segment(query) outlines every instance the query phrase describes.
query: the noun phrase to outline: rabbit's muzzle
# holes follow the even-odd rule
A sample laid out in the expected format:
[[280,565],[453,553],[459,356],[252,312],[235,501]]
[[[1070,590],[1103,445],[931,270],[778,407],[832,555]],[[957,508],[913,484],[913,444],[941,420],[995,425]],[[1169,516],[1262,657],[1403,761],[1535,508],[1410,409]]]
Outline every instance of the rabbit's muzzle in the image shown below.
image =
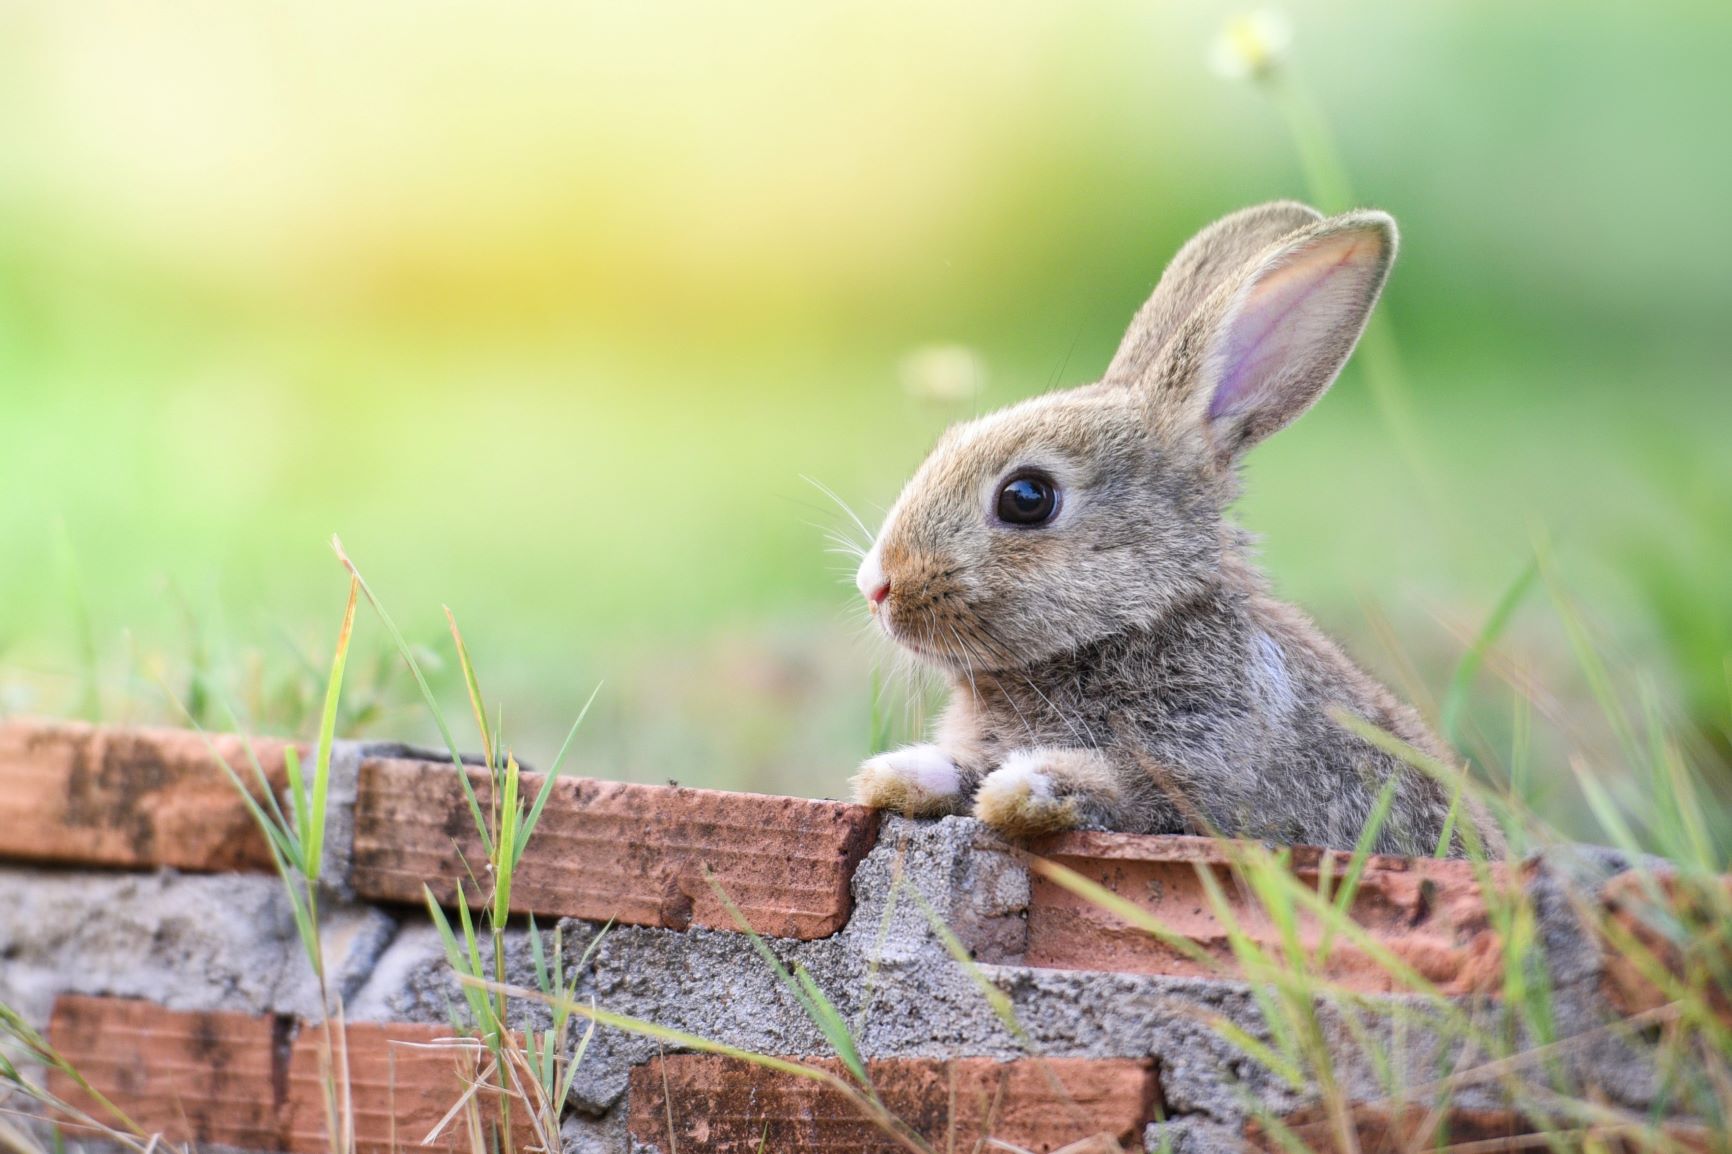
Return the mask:
[[926,659],[955,669],[982,668],[998,664],[998,647],[971,606],[963,566],[933,558],[885,556],[886,588],[874,611],[885,631],[898,643]]

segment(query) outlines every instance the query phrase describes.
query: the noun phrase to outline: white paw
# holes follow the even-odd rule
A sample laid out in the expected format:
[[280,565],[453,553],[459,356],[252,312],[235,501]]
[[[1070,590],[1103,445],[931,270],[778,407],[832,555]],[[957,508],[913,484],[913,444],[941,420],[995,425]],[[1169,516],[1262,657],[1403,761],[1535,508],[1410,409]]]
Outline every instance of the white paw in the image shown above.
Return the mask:
[[852,782],[856,801],[869,807],[890,809],[913,816],[953,812],[962,787],[961,775],[953,759],[935,745],[921,744],[894,750],[866,760]]
[[1044,769],[1041,753],[1018,751],[1010,755],[1000,767],[985,777],[975,794],[974,816],[1003,833],[1016,837],[1029,837],[1075,827],[1077,823],[1074,802],[1057,797],[1053,779]]
[[1053,782],[1044,769],[1045,761],[1040,753],[1032,751],[1017,751],[1010,754],[998,769],[988,776],[982,786],[983,791],[990,785],[998,792],[1007,792],[1049,802],[1053,797]]

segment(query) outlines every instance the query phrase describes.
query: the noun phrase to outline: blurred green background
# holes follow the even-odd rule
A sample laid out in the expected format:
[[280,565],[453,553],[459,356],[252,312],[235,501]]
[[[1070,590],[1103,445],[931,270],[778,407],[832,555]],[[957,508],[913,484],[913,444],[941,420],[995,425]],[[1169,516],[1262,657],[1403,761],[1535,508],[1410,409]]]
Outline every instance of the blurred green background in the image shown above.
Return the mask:
[[[834,795],[877,730],[917,721],[824,535],[848,521],[804,476],[830,486],[872,523],[947,420],[1097,374],[1170,253],[1208,219],[1272,196],[1318,197],[1290,117],[1315,113],[1359,199],[1397,215],[1405,246],[1382,310],[1401,368],[1383,405],[1357,362],[1316,411],[1252,457],[1243,512],[1279,588],[1434,714],[1470,640],[1543,542],[1553,562],[1471,682],[1463,741],[1494,768],[1531,726],[1536,800],[1568,810],[1558,784],[1572,753],[1615,775],[1619,753],[1561,626],[1565,596],[1636,711],[1649,695],[1705,771],[1725,782],[1732,688],[1732,192],[1732,8],[1723,3],[1297,3],[1282,13],[1293,36],[1273,86],[1224,74],[1218,38],[1241,9],[1217,4],[458,4],[20,3],[0,7],[0,701],[7,711],[172,719],[164,685],[220,725],[200,674],[264,730],[302,728],[340,613],[345,578],[325,542],[336,531],[407,632],[444,660],[441,689],[459,703],[441,604],[451,605],[521,754],[544,763],[595,681],[606,680],[574,762],[606,776]],[[424,738],[432,732],[374,622],[365,620],[348,721],[355,731]],[[979,396],[949,401],[933,392],[974,378]]]

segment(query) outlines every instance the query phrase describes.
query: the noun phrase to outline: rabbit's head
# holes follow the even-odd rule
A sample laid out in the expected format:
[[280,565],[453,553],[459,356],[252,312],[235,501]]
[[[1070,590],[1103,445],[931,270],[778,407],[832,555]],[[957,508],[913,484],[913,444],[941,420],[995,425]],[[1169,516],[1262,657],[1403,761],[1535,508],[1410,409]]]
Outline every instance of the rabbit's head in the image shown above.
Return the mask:
[[1385,280],[1397,244],[1394,221],[1380,212],[1357,211],[1326,219],[1299,203],[1277,202],[1226,216],[1191,240],[1171,262],[1100,382],[1035,398],[949,429],[900,495],[858,571],[857,584],[892,638],[926,659],[957,672],[1016,669],[1131,628],[1147,627],[1214,578],[1228,540],[1222,514],[1236,492],[1236,462],[1251,445],[1296,418],[1327,389],[1351,351]]

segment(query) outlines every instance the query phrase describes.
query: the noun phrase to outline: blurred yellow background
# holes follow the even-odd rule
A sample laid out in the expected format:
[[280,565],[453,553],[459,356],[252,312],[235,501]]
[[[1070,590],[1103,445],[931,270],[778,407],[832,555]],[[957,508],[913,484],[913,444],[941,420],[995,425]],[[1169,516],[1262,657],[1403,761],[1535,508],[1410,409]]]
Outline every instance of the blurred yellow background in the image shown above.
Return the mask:
[[[1211,68],[1211,51],[1238,7],[1215,4],[266,4],[13,2],[0,8],[0,682],[6,710],[171,719],[164,685],[217,725],[225,697],[262,730],[300,726],[340,613],[344,579],[325,542],[336,531],[408,633],[445,658],[444,686],[459,703],[440,604],[450,604],[523,756],[544,761],[595,681],[607,681],[575,758],[586,772],[833,795],[875,734],[913,724],[883,648],[859,635],[856,598],[824,536],[848,521],[806,477],[832,488],[872,523],[946,421],[1053,386],[1092,380],[1176,245],[1212,217],[1265,198],[1322,195],[1289,116],[1313,111],[1358,199],[1396,214],[1405,246],[1384,305],[1412,438],[1404,443],[1356,364],[1315,413],[1253,456],[1243,511],[1279,587],[1434,713],[1468,642],[1544,540],[1569,594],[1635,697],[1646,682],[1709,769],[1725,774],[1732,695],[1732,148],[1731,8],[1722,3],[1294,4],[1279,90]],[[1555,762],[1600,734],[1548,593],[1527,600],[1474,686],[1463,740],[1506,759],[1517,697],[1556,734],[1538,749]],[[360,732],[427,737],[427,721],[370,622],[349,725]],[[915,395],[936,351],[984,383],[972,400]]]

